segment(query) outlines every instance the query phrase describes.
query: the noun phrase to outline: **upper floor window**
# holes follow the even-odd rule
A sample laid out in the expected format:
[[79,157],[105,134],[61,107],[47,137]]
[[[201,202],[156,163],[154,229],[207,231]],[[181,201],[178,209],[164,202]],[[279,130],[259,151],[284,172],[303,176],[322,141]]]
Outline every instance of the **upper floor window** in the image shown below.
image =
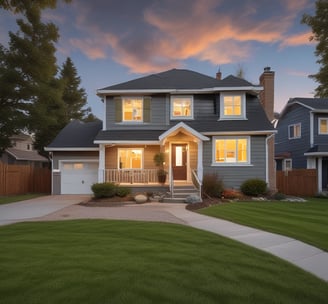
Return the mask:
[[123,99],[122,107],[123,117],[123,121],[136,121],[140,122],[143,121],[143,98],[127,97]]
[[319,134],[324,135],[328,134],[328,118],[319,118]]
[[249,137],[216,137],[213,142],[213,154],[214,158],[213,164],[248,164],[250,160],[250,148]]
[[115,122],[131,123],[135,123],[150,122],[151,114],[151,108],[150,110],[151,102],[151,96],[146,96],[142,97],[114,97],[115,107]]
[[239,93],[241,94],[229,93],[221,93],[220,112],[220,118],[223,119],[245,119],[245,94]]
[[301,138],[301,123],[296,124],[290,125],[288,127],[288,138],[290,139],[294,139]]
[[191,96],[171,96],[171,119],[193,119],[193,97]]
[[121,148],[119,149],[118,150],[118,168],[123,169],[142,169],[143,165],[143,149],[133,148],[129,148],[123,149],[125,148]]

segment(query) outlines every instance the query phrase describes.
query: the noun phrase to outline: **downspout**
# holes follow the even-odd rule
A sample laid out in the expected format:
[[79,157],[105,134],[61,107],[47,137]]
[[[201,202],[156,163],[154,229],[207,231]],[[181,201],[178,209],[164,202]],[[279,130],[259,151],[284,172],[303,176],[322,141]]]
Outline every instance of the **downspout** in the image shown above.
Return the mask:
[[314,122],[313,113],[311,110],[310,115],[310,147],[312,148],[314,144]]
[[266,182],[268,185],[269,181],[269,171],[268,156],[268,143],[269,139],[271,139],[275,134],[276,133],[272,133],[272,134],[266,137],[266,146],[265,144],[266,150]]

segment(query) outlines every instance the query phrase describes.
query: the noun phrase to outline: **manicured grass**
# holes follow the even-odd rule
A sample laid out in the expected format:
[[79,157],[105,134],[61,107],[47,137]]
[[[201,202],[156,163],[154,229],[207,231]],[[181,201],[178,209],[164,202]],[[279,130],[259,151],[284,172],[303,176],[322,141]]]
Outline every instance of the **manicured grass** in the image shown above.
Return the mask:
[[284,235],[289,236],[322,249],[328,252],[328,200],[324,199],[312,199],[305,203],[293,202],[239,202],[229,203],[212,206],[208,208],[199,210],[200,213],[228,220],[245,225]]
[[3,204],[7,204],[20,201],[26,200],[38,197],[45,195],[46,194],[25,194],[23,195],[5,196],[0,196],[0,205]]
[[296,267],[273,256],[211,233],[180,225],[144,222],[89,220],[74,221],[23,223],[0,227],[0,302],[8,304],[25,303],[43,304],[98,303],[233,303],[290,303],[327,303],[328,295],[328,284]]

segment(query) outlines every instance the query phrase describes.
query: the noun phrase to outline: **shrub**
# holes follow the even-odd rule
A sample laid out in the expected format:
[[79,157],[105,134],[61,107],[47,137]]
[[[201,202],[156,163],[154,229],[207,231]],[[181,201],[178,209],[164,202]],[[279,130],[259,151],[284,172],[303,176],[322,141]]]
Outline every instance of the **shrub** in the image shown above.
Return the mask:
[[120,197],[124,197],[130,194],[131,193],[131,189],[126,187],[118,186],[117,185],[116,194],[116,195]]
[[239,191],[234,189],[225,189],[222,194],[223,198],[228,199],[241,199],[243,198],[243,194]]
[[243,183],[240,188],[241,190],[245,195],[254,196],[264,195],[267,191],[267,186],[266,182],[260,179],[254,178],[256,179],[249,179],[243,182]]
[[280,200],[278,201],[286,199],[288,197],[284,194],[279,192],[274,193],[271,197],[271,198],[275,200]]
[[98,198],[110,197],[114,197],[117,191],[117,186],[113,183],[96,183],[92,185],[91,189],[93,192],[95,197]]
[[222,180],[219,179],[218,175],[214,173],[215,174],[208,174],[204,175],[203,180],[202,188],[203,196],[207,196],[211,197],[220,198],[224,188]]

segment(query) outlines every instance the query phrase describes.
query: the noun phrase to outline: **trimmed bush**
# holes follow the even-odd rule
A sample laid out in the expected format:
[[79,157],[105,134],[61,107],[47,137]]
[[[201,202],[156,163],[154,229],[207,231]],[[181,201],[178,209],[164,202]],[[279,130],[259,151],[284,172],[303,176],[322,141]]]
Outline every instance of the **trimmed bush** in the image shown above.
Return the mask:
[[117,185],[116,191],[116,195],[120,197],[124,197],[130,194],[131,193],[131,189],[126,187],[118,186]]
[[250,196],[257,196],[266,194],[267,190],[267,185],[265,181],[260,179],[254,178],[256,179],[249,179],[243,182],[243,183],[240,188],[243,193],[244,194]]
[[222,180],[219,179],[218,175],[214,173],[215,174],[206,174],[205,176],[204,174],[202,187],[203,197],[207,196],[211,197],[220,198],[222,193],[224,189]]
[[117,191],[117,186],[113,183],[96,183],[92,185],[91,190],[93,191],[95,198],[102,198],[109,197],[107,198],[114,197]]

